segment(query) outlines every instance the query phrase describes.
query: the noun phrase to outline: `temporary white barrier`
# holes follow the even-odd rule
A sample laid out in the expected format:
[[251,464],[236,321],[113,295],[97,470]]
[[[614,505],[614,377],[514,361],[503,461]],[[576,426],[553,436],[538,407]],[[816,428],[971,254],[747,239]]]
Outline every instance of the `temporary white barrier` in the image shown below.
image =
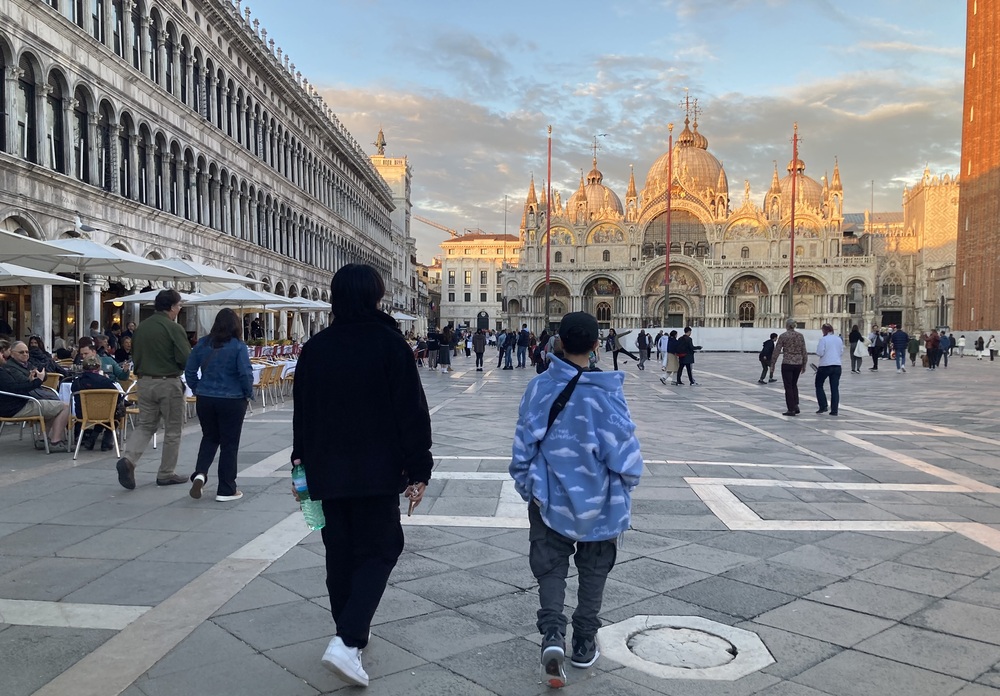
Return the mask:
[[[694,345],[699,346],[706,352],[759,352],[771,333],[781,334],[785,331],[784,327],[761,328],[692,327],[692,338]],[[807,349],[812,354],[823,332],[818,329],[797,329],[805,338]],[[636,342],[640,329],[634,328],[620,340],[627,350],[635,352]],[[662,330],[658,327],[644,329],[655,340],[656,335]],[[664,332],[676,329],[679,337],[683,335],[683,328],[671,327]],[[619,334],[629,329],[625,326],[621,329],[615,328]],[[602,346],[607,334],[605,331],[602,337]],[[846,344],[846,337],[842,336]]]

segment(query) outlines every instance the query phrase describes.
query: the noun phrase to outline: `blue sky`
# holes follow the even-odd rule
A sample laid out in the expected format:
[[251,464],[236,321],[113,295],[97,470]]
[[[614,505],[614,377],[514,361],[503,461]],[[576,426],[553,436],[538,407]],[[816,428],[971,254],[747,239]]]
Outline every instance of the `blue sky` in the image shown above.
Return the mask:
[[[553,125],[553,183],[565,200],[577,187],[581,168],[589,172],[593,136],[600,133],[599,166],[607,184],[623,198],[631,163],[641,190],[648,168],[666,149],[668,121],[683,126],[685,93],[699,100],[701,132],[709,138],[709,150],[726,165],[733,205],[739,205],[745,179],[758,205],[769,184],[775,159],[782,172],[790,159],[792,123],[798,121],[806,173],[818,180],[839,158],[847,212],[869,208],[873,191],[876,210],[900,210],[903,187],[918,180],[926,164],[934,174],[958,173],[966,3],[923,0],[619,0],[562,2],[415,0],[249,0],[252,12],[362,144],[371,143],[381,125],[388,142],[387,155],[409,157],[413,171],[413,211],[450,227],[504,231],[504,194],[508,195],[508,231],[516,234],[531,173],[540,187],[545,175],[546,126]],[[414,221],[420,260],[428,261],[445,234]]]

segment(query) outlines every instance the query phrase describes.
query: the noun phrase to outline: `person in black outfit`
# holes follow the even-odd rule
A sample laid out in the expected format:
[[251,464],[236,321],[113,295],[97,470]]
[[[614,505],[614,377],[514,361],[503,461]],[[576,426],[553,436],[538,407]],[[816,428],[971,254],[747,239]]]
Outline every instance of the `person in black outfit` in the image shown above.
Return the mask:
[[694,353],[699,347],[694,346],[691,336],[692,328],[687,326],[684,330],[684,335],[677,340],[677,353],[679,360],[679,366],[675,385],[679,385],[683,384],[681,377],[686,366],[690,385],[693,386],[699,384],[694,380],[691,365],[695,363]]
[[770,371],[770,381],[775,382],[776,380],[773,375],[773,370],[770,365],[771,358],[774,350],[775,341],[778,337],[778,333],[771,333],[769,339],[763,342],[762,349],[759,354],[759,361],[762,367],[762,371],[758,383],[763,384],[767,383],[765,379]]
[[[75,413],[79,418],[82,414],[79,391],[91,389],[117,389],[116,384],[109,378],[102,373],[102,364],[100,358],[95,355],[82,360],[82,367],[83,371],[74,381],[71,388]],[[93,426],[83,433],[81,447],[88,450],[93,450],[97,439],[98,431],[103,432],[101,451],[105,452],[114,449],[114,435],[111,430],[100,426]],[[79,437],[80,422],[75,427],[75,436]]]
[[[377,271],[369,265],[349,264],[337,271],[331,283],[332,324],[305,343],[297,364],[294,391],[292,462],[300,460],[305,469],[310,498],[321,500],[326,521],[322,536],[326,551],[327,584],[336,633],[323,656],[323,665],[352,684],[366,686],[369,680],[359,658],[368,641],[371,622],[403,546],[399,494],[405,491],[411,506],[420,503],[433,466],[431,422],[427,403],[411,349],[391,317],[378,309],[385,287]],[[365,346],[365,360],[357,361],[358,346]]]
[[855,354],[859,343],[863,344],[864,338],[857,325],[853,325],[848,339],[850,347],[851,367],[852,373],[860,374],[863,362],[863,358]]

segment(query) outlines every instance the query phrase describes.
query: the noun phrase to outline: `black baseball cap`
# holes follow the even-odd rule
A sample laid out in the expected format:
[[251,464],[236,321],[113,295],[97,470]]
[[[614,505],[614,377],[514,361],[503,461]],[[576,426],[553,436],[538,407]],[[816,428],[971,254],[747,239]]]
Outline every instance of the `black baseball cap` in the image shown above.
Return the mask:
[[599,328],[596,318],[587,312],[572,312],[563,316],[558,333],[563,342],[566,351],[575,355],[590,350],[594,343],[599,337]]

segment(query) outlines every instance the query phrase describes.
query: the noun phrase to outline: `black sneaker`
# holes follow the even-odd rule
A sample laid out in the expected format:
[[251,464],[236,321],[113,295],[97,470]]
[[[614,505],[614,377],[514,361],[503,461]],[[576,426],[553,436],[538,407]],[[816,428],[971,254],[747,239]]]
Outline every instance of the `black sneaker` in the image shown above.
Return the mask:
[[572,641],[572,652],[571,663],[574,667],[581,668],[587,668],[593,665],[596,661],[600,654],[596,636],[578,636],[574,634]]
[[565,644],[563,635],[556,629],[551,629],[545,633],[541,646],[541,661],[543,681],[551,688],[560,688],[566,685],[566,674],[564,669],[565,651]]

